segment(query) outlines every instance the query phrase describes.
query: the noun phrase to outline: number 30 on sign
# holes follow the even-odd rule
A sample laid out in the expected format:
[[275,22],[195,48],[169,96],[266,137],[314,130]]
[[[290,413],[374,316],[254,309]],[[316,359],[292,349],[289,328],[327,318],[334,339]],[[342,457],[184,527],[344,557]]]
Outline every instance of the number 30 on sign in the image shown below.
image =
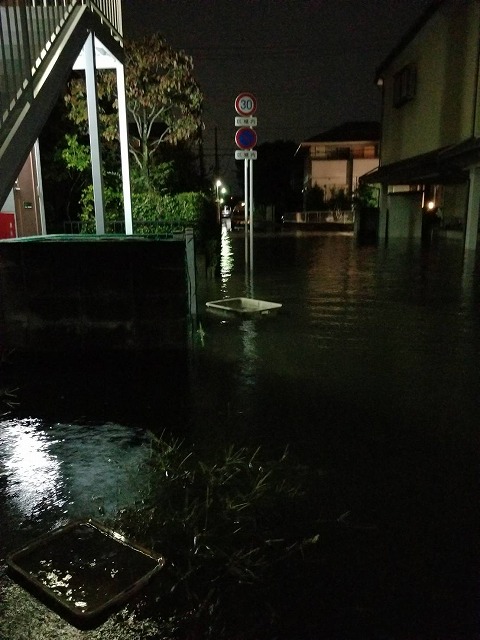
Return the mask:
[[250,93],[243,92],[238,95],[235,101],[235,109],[238,114],[244,116],[250,116],[254,114],[256,110],[257,106],[257,102],[255,96]]

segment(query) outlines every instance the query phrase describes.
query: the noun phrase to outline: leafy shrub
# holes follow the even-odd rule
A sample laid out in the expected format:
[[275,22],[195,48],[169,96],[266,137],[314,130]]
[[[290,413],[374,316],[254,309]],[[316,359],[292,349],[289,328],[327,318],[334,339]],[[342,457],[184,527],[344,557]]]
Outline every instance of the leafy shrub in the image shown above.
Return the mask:
[[[134,233],[143,234],[162,234],[177,230],[183,230],[187,227],[193,227],[201,238],[205,236],[209,207],[209,200],[202,192],[195,192],[175,194],[161,194],[155,191],[137,191],[132,194],[132,214]],[[105,210],[105,227],[108,232],[123,232],[123,220],[119,218],[119,212],[123,210],[121,189],[113,183],[104,186]],[[95,233],[95,222],[93,186],[89,185],[83,189],[81,201],[82,210],[81,219],[82,224],[81,229],[83,233]]]
[[[107,232],[121,231],[122,227],[123,221],[118,220],[118,211],[123,210],[122,195],[117,186],[104,184],[105,228]],[[81,212],[80,217],[82,233],[96,233],[93,185],[89,184],[83,189],[81,197]]]
[[325,208],[325,197],[324,190],[316,185],[307,190],[305,194],[305,210],[310,211],[316,211],[321,210]]
[[161,233],[176,229],[183,229],[190,226],[198,230],[202,228],[206,215],[208,202],[206,196],[199,192],[182,193],[173,195],[167,194],[160,194],[154,191],[136,192],[132,197],[132,215],[134,223],[134,229],[136,233]]

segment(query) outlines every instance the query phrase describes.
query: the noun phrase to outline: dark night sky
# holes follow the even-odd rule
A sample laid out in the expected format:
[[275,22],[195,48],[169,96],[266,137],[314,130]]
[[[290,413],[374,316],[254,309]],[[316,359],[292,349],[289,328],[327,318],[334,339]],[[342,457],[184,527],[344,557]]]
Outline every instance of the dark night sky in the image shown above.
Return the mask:
[[124,36],[129,37],[159,31],[172,46],[193,55],[195,76],[205,95],[205,157],[207,170],[214,167],[214,132],[217,127],[221,174],[230,178],[234,169],[235,97],[242,91],[252,92],[257,98],[258,143],[279,140],[301,141],[347,120],[380,120],[380,94],[373,81],[376,68],[432,0],[123,0]]

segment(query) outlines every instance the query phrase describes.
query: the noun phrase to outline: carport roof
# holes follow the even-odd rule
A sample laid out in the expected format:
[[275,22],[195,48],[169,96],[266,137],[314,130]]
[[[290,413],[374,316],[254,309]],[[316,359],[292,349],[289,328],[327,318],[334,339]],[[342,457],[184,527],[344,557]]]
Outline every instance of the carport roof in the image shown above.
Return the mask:
[[383,165],[359,178],[362,183],[395,184],[420,184],[431,183],[444,184],[464,181],[466,177],[466,171],[470,165],[480,162],[480,138],[471,138],[459,144],[447,146],[422,154],[396,162]]

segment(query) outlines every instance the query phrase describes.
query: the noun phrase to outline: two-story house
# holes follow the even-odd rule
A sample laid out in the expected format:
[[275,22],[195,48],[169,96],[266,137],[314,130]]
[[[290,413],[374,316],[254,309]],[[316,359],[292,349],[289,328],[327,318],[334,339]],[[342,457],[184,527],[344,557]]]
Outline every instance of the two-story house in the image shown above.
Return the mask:
[[435,0],[381,64],[376,73],[376,82],[382,91],[382,127],[380,167],[362,180],[381,185],[379,237],[421,237],[425,219],[430,209],[439,213],[439,223],[444,229],[457,225],[464,229],[465,248],[476,248],[480,199],[480,85],[479,81],[480,31],[480,3],[476,0]]
[[347,197],[351,197],[357,186],[359,177],[364,174],[378,167],[378,151],[380,136],[380,124],[376,122],[353,121],[347,122],[319,134],[301,143],[297,151],[304,154],[304,189],[308,189],[316,186],[322,189],[326,201],[340,191],[344,192]]

